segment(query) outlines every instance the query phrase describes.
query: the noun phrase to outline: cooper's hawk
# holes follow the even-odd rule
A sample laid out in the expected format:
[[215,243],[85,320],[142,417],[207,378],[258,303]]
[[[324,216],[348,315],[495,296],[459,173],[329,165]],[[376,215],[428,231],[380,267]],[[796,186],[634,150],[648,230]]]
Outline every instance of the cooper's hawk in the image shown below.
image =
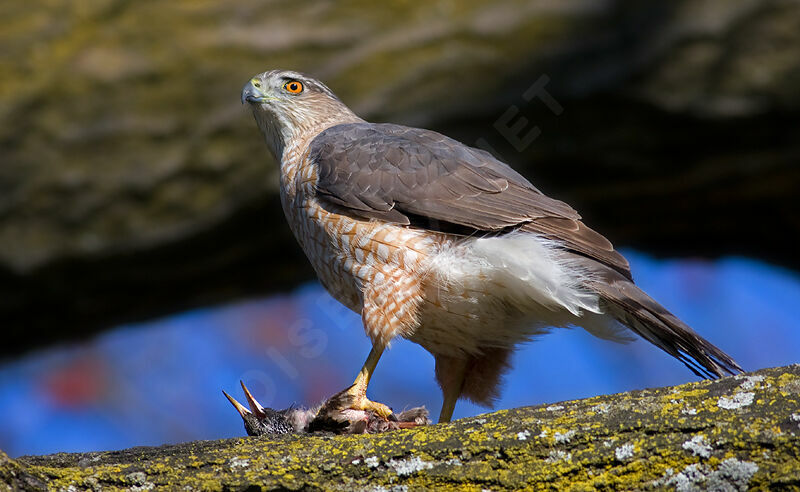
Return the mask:
[[450,421],[456,401],[463,397],[488,406],[497,395],[498,384],[515,346],[550,327],[580,326],[599,337],[614,339],[626,327],[675,357],[700,376],[715,377],[742,371],[738,364],[634,285],[628,263],[607,239],[581,223],[579,214],[566,203],[547,197],[522,176],[486,152],[465,145],[432,131],[391,124],[368,123],[357,116],[321,82],[294,71],[267,71],[252,78],[243,88],[241,100],[248,103],[273,155],[280,161],[280,192],[284,211],[292,230],[327,290],[338,300],[359,314],[374,347],[350,390],[352,408],[372,411],[391,418],[391,409],[366,398],[367,384],[386,345],[397,335],[418,343],[435,356],[437,380],[445,396],[439,422]]

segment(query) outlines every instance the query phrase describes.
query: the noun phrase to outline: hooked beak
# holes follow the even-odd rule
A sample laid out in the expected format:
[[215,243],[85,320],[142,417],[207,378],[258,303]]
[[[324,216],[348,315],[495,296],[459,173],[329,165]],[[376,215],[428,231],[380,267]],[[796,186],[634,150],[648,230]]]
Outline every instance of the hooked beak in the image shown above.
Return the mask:
[[256,78],[252,78],[243,88],[241,94],[241,103],[261,103],[274,98],[266,95],[263,91],[262,83]]

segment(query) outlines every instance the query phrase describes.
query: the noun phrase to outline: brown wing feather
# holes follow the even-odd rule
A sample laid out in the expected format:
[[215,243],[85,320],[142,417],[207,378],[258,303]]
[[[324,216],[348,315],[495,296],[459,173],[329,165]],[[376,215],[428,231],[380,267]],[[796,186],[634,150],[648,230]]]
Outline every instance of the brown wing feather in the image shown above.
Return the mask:
[[450,224],[481,232],[499,233],[520,228],[558,240],[567,248],[609,266],[627,278],[631,278],[628,262],[616,251],[608,240],[583,224],[578,213],[565,203],[546,196],[514,170],[484,151],[466,146],[454,140],[432,131],[389,124],[354,123],[334,126],[322,132],[311,141],[310,158],[318,167],[317,195],[322,202],[336,205],[355,217],[384,220],[410,226],[414,217],[427,219],[426,228],[448,231],[446,225]]

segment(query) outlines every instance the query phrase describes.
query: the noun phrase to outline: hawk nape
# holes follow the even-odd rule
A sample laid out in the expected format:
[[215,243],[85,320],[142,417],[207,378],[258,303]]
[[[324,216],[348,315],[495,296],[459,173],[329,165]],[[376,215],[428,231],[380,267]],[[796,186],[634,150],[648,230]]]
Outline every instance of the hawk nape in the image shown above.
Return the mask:
[[351,409],[369,410],[389,419],[391,409],[366,397],[367,384],[385,347],[397,335],[418,343],[436,357],[436,378],[445,396],[439,422],[449,421],[459,397],[489,406],[497,395],[500,378],[507,369],[513,347],[550,327],[580,326],[596,336],[619,340],[626,327],[672,355],[702,377],[717,377],[742,371],[738,364],[634,285],[628,263],[608,240],[582,223],[579,214],[566,203],[547,197],[522,176],[487,153],[432,131],[389,124],[373,124],[360,119],[321,82],[294,71],[267,71],[252,78],[242,90],[242,103],[248,103],[274,157],[280,161],[280,192],[283,209],[294,234],[326,289],[338,300],[359,314],[374,346],[348,393]]

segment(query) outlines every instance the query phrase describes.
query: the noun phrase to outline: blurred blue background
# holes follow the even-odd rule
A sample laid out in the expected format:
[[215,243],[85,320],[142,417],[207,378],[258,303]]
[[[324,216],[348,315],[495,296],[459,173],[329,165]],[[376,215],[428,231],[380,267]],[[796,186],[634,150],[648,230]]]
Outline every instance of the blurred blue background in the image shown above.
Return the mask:
[[[317,283],[309,283],[289,294],[188,312],[146,323],[120,327],[81,344],[46,349],[0,366],[0,448],[12,456],[69,451],[101,450],[245,435],[240,419],[222,395],[223,389],[243,400],[237,381],[244,380],[263,404],[280,409],[296,403],[310,406],[350,384],[370,349],[358,317],[331,299]],[[795,273],[749,259],[727,258],[716,261],[658,260],[633,251],[625,251],[639,285],[749,370],[800,362],[800,324],[795,313],[800,300],[800,280]],[[507,408],[692,381],[696,379],[682,364],[641,340],[623,346],[596,339],[580,329],[556,331],[519,349],[497,408]],[[433,379],[433,358],[418,346],[400,339],[384,354],[370,387],[370,396],[397,409],[424,403],[437,416],[442,397]],[[460,401],[454,417],[459,418],[486,412],[483,408]]]

